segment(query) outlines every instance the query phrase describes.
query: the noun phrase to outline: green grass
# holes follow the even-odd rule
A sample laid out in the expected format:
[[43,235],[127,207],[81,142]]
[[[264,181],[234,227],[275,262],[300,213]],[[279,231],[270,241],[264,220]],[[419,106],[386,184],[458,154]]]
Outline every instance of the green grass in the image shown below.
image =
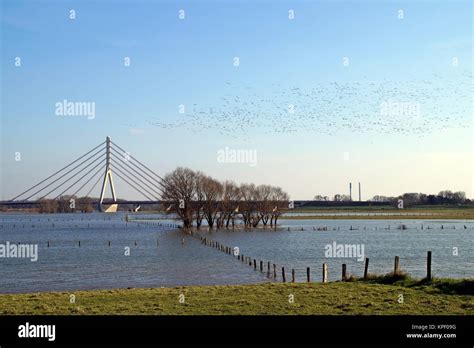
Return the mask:
[[[385,212],[396,211],[400,210],[395,206],[389,205],[377,206],[379,205],[369,206],[351,206],[308,206],[296,207],[291,211],[300,212],[307,212],[312,210],[329,212],[327,211],[351,211],[358,212],[362,211],[375,212]],[[459,210],[474,210],[474,204],[469,205],[422,205],[406,206],[403,211],[431,211],[448,210],[452,211]]]
[[[328,219],[332,220],[343,219],[399,219],[402,217],[408,219],[474,219],[474,205],[420,205],[418,206],[408,207],[404,209],[398,209],[392,206],[341,206],[335,207],[331,206],[311,207],[299,207],[291,210],[292,213],[314,213],[314,216],[303,216],[298,217],[294,216],[282,215],[279,219]],[[316,214],[333,213],[337,213],[341,214],[345,212],[352,213],[370,214],[375,213],[399,213],[408,214],[413,213],[413,215],[385,216],[355,216],[351,215],[343,216],[319,216]],[[167,213],[163,211],[141,211],[134,213],[130,213],[131,218],[137,217],[141,214],[160,213]],[[424,213],[435,214],[432,216],[419,216],[418,213]],[[169,217],[153,218],[153,220],[165,219],[169,219]]]
[[[326,219],[330,220],[349,219],[353,220],[360,219],[380,219],[384,220],[393,219],[441,219],[445,220],[450,219],[474,219],[474,208],[470,207],[456,208],[450,208],[442,207],[432,208],[418,207],[402,209],[391,208],[379,209],[380,207],[371,208],[369,207],[358,207],[354,209],[353,207],[329,207],[325,208],[314,207],[310,208],[302,209],[301,208],[293,210],[292,213],[309,213],[315,215],[299,216],[282,215],[279,219]],[[335,213],[342,214],[347,213],[351,213],[366,214],[368,215],[343,215],[331,216],[317,215],[320,214]],[[375,213],[389,213],[397,215],[371,215]],[[417,215],[421,213],[434,215]]]
[[472,214],[443,214],[430,216],[410,215],[402,215],[380,216],[359,216],[349,215],[327,216],[318,215],[306,216],[280,216],[278,221],[283,220],[402,220],[400,219],[407,220],[474,220],[474,213]]
[[[472,292],[474,280],[440,280],[422,283],[407,277],[392,279],[380,277],[373,277],[366,281],[319,283],[268,283],[249,285],[217,286],[196,286],[169,288],[103,290],[0,295],[0,314],[67,314],[80,315],[84,314],[99,315],[126,314],[177,315],[311,315],[317,314],[336,315],[407,315],[411,314],[436,315],[474,314],[474,299]],[[76,295],[76,304],[69,303],[70,294]],[[183,293],[185,302],[180,304],[179,297]],[[294,303],[289,303],[289,295],[294,295]],[[399,303],[400,295],[403,295],[403,303]]]
[[404,272],[396,274],[391,273],[384,275],[373,275],[369,274],[367,280],[351,279],[362,281],[369,283],[382,284],[387,284],[411,288],[413,289],[422,290],[428,293],[459,295],[474,295],[474,280],[468,279],[454,279],[436,278],[432,280],[422,279],[416,279],[411,277]]

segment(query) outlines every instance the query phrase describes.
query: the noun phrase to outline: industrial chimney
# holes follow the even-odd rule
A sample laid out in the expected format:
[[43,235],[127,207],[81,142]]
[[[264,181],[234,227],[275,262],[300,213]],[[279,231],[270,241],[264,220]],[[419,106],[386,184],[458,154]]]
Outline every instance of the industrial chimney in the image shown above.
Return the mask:
[[352,185],[353,184],[349,183],[349,191],[350,201],[352,201]]
[[359,191],[359,202],[361,202],[361,185],[359,181],[358,185]]

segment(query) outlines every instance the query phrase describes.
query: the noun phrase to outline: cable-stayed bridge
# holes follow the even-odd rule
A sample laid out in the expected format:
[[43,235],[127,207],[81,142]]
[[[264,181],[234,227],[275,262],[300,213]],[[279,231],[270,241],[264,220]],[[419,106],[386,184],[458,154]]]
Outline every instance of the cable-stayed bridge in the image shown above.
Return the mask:
[[[32,206],[40,204],[46,199],[56,200],[62,197],[88,197],[101,184],[99,198],[88,202],[97,206],[102,211],[115,211],[119,204],[140,206],[140,205],[165,203],[160,200],[165,190],[174,191],[173,185],[167,183],[164,179],[117,144],[107,137],[105,141],[96,146],[64,167],[7,201],[0,201],[0,206]],[[389,202],[337,202],[333,201],[321,202],[309,200],[293,200],[295,207],[308,206],[348,206],[389,205]],[[142,196],[143,200],[134,200],[118,199],[114,183],[114,177],[132,188]],[[111,193],[111,199],[104,198],[108,188]]]
[[[107,211],[115,211],[118,204],[132,204],[136,205],[149,204],[159,204],[161,195],[166,187],[165,180],[152,170],[107,137],[105,141],[96,146],[64,167],[7,201],[0,202],[0,204],[14,206],[39,204],[46,199],[58,199],[64,196],[75,197],[82,192],[81,197],[87,197],[101,184],[99,200],[90,202],[90,204],[98,204],[100,210]],[[145,199],[130,201],[117,198],[114,182],[114,177],[119,179],[139,193]],[[106,199],[105,195],[108,188],[111,193],[111,199]]]

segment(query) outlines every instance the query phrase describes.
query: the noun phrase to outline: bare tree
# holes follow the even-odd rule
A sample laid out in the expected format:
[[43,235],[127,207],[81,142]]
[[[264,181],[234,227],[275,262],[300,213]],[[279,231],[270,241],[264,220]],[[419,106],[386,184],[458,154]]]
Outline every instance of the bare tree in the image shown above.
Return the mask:
[[203,179],[203,193],[204,199],[203,203],[204,209],[204,216],[207,221],[210,228],[213,228],[215,222],[220,209],[220,204],[221,197],[223,190],[222,184],[218,181],[208,176]]
[[289,195],[285,192],[279,187],[272,187],[271,198],[272,206],[273,206],[271,218],[270,222],[270,226],[276,226],[278,219],[288,207],[289,201]]
[[191,228],[193,221],[193,205],[196,192],[196,184],[195,186],[196,174],[191,169],[179,167],[172,172],[166,175],[163,179],[163,185],[164,187],[161,199],[165,201],[171,205],[167,211],[174,212],[183,222],[183,228]]
[[351,201],[351,197],[349,195],[341,194],[336,194],[334,197],[334,201],[344,202]]
[[57,212],[58,208],[58,204],[57,200],[47,199],[41,199],[39,202],[39,213],[53,213]]
[[161,198],[167,207],[166,211],[174,214],[183,221],[183,228],[192,228],[194,220],[198,229],[202,224],[202,220],[206,220],[209,228],[226,226],[228,228],[230,224],[234,227],[235,219],[240,214],[245,227],[257,227],[260,221],[266,226],[270,220],[270,226],[276,225],[278,218],[286,209],[288,205],[288,195],[280,188],[267,185],[242,184],[238,186],[232,181],[220,182],[200,172],[195,172],[187,168],[180,167],[165,176],[162,182],[163,190]]
[[256,206],[255,199],[255,193],[256,189],[254,184],[241,184],[239,188],[241,195],[241,201],[239,213],[240,213],[245,227],[252,227],[257,217],[255,206]]
[[223,190],[222,195],[222,199],[220,203],[220,213],[218,217],[216,222],[218,228],[222,228],[225,225],[227,229],[232,221],[232,226],[234,226],[235,215],[238,213],[238,207],[240,196],[240,192],[238,186],[234,182],[230,181],[224,181],[222,184]]
[[[271,216],[273,207],[270,199],[273,191],[273,187],[268,185],[260,185],[256,187],[255,193],[256,207],[259,221],[263,221],[262,222],[265,227]],[[258,225],[258,220],[257,223]]]
[[200,228],[205,215],[204,212],[204,192],[205,178],[206,178],[205,174],[201,172],[197,172],[195,178],[195,202],[193,202],[194,212],[194,218],[196,222],[196,228]]

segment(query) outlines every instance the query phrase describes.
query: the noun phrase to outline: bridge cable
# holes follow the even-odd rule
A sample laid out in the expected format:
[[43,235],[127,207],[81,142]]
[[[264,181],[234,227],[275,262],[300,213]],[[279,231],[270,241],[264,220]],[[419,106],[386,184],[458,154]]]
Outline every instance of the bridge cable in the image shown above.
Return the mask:
[[100,150],[92,155],[88,158],[77,165],[73,168],[68,171],[61,176],[57,178],[50,183],[45,186],[39,190],[38,190],[23,200],[24,201],[26,201],[37,194],[54,184],[56,182],[63,178],[73,171],[79,167],[83,164],[87,162],[92,158],[102,151],[104,151],[105,150],[101,149]]
[[[101,162],[98,163],[98,164],[91,169],[85,174],[82,176],[62,192],[53,199],[55,200],[59,197],[63,195],[64,193],[75,185],[82,180],[88,175],[95,169],[101,165]],[[104,163],[103,168],[105,165]]]
[[[93,164],[95,164],[98,160],[102,160],[102,158],[103,154],[101,154],[91,162],[77,172],[75,173],[69,178],[64,181],[53,189],[51,190],[40,198],[38,199],[40,200],[45,198],[46,196],[55,191],[60,187],[72,179],[77,175],[82,172]],[[55,181],[47,186],[48,187],[52,185],[53,183],[57,181],[56,179]],[[65,175],[64,175],[58,179],[64,178]]]
[[[126,151],[114,143],[112,142],[114,146],[118,147],[119,149],[128,154],[129,157],[137,162],[143,166],[149,171],[153,174],[157,176],[160,180],[155,179],[157,178],[152,177],[142,168],[141,168],[133,163],[132,161],[128,161],[128,162],[146,175],[164,188],[165,190],[169,190],[173,191],[179,195],[179,191],[178,193],[173,186],[169,184],[166,180],[160,177],[160,176],[144,165]],[[111,147],[112,151],[119,152],[112,147]],[[166,192],[161,189],[162,193],[160,194],[162,195]],[[165,181],[166,185],[162,183]]]
[[[113,168],[133,182],[143,190],[147,193],[153,197],[157,200],[159,200],[159,198],[154,195],[154,194],[150,192],[134,180],[128,176],[128,175],[124,173],[117,167]],[[151,198],[150,200],[152,200]]]
[[92,186],[85,196],[85,197],[89,197],[90,194],[102,178],[102,177],[100,174],[98,178],[96,181]]
[[157,177],[158,177],[159,180],[153,179],[156,180],[160,185],[165,186],[161,181],[166,181],[149,168],[134,157],[118,145],[111,141],[112,144],[125,153],[127,153],[130,158],[134,160],[146,169],[151,173]]
[[151,201],[153,200],[138,189],[132,184],[127,181],[127,180],[122,177],[117,173],[114,174],[126,183],[137,191],[142,195],[146,197],[146,198]]
[[[162,195],[162,192],[157,191],[153,188],[154,184],[145,178],[144,179],[143,175],[138,172],[130,166],[126,167],[127,166],[122,166],[116,155],[112,152],[111,152],[114,158],[117,158],[117,161],[113,161],[112,164],[115,165],[119,165],[121,169],[125,171],[137,179],[158,195]],[[129,169],[136,173],[141,177],[139,178],[135,175],[134,174],[129,172]],[[158,190],[162,190],[161,188],[157,188]],[[150,184],[151,186],[147,185]],[[127,163],[129,162],[124,162]]]
[[18,195],[10,200],[10,201],[14,201],[14,200],[35,188],[43,183],[56,175],[70,166],[94,151],[101,146],[105,144],[105,142],[103,142],[98,145],[88,152],[67,165],[54,173],[45,179],[41,181],[27,190]]
[[122,175],[123,173],[124,172],[130,175],[134,178],[136,179],[136,183],[140,182],[141,183],[148,188],[147,192],[155,197],[159,200],[159,198],[162,194],[154,189],[153,187],[147,184],[147,182],[138,177],[132,173],[125,167],[115,162],[114,161],[112,165],[119,169],[123,170]]
[[[82,189],[83,188],[95,177],[102,171],[105,169],[106,165],[104,164],[101,168],[88,179],[79,189],[74,192],[72,196],[74,196],[79,193]],[[99,181],[102,176],[100,174],[99,176]],[[86,195],[85,197],[87,197]]]

